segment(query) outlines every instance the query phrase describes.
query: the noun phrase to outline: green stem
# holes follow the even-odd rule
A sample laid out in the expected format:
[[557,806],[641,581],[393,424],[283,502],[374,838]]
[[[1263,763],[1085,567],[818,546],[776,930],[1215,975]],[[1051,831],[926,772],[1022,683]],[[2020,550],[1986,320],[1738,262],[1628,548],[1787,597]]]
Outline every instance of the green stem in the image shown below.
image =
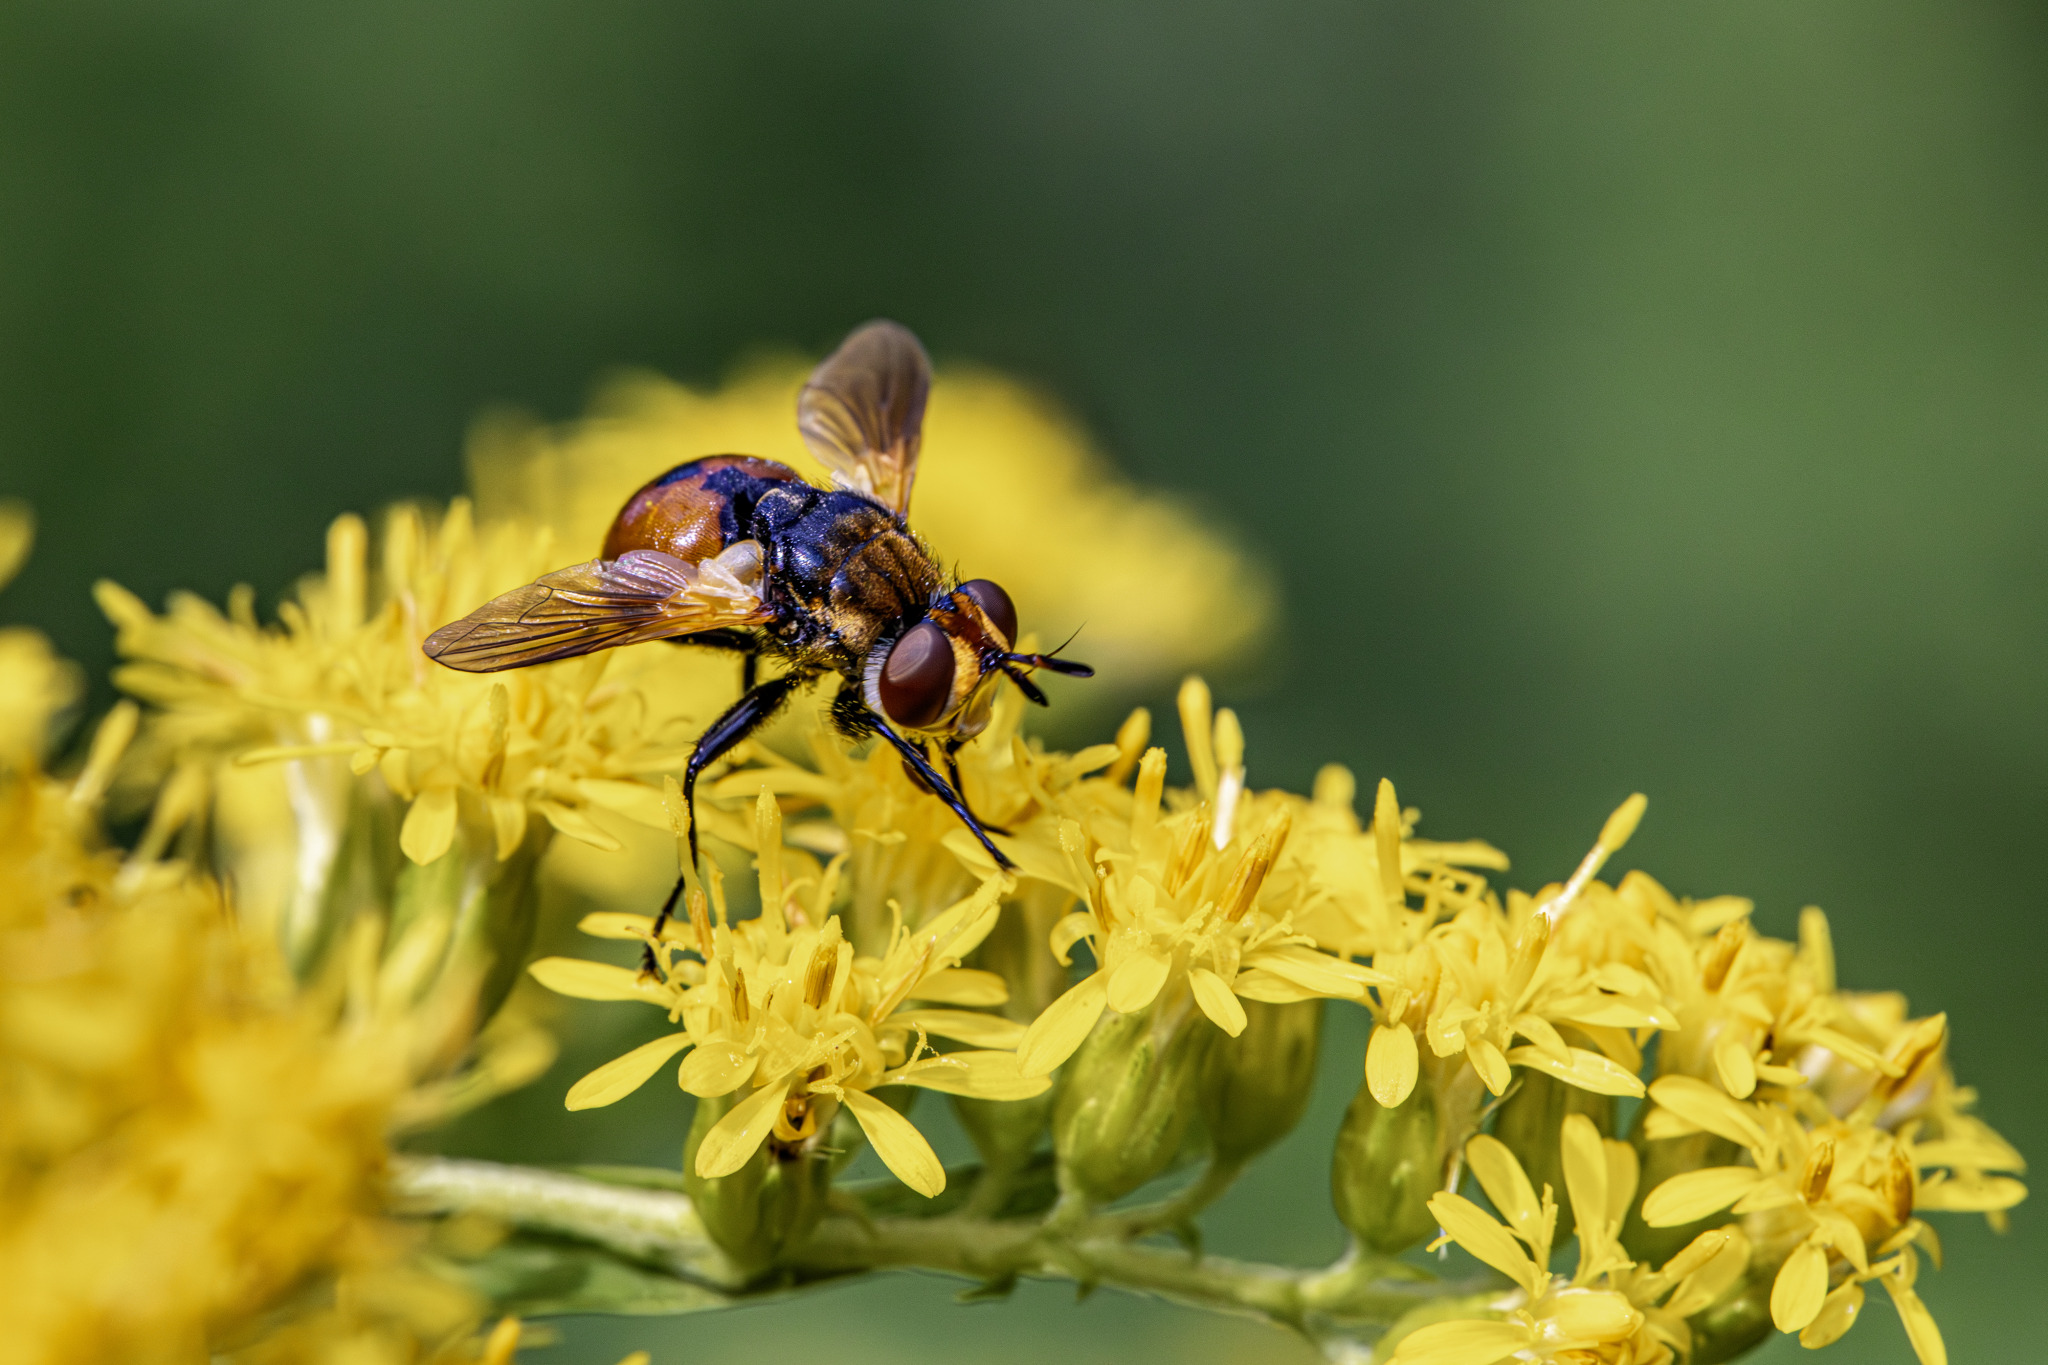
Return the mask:
[[[783,1258],[781,1268],[800,1282],[892,1268],[932,1270],[995,1286],[1023,1277],[1052,1278],[1154,1294],[1188,1305],[1260,1318],[1319,1336],[1336,1324],[1382,1330],[1425,1302],[1471,1292],[1477,1287],[1416,1280],[1414,1271],[1375,1259],[1352,1258],[1326,1269],[1301,1270],[1133,1244],[1117,1215],[1063,1222],[990,1221],[957,1215],[923,1219],[827,1214],[808,1241]],[[418,1213],[479,1212],[525,1229],[579,1240],[692,1281],[731,1291],[743,1287],[741,1278],[708,1238],[687,1197],[671,1191],[610,1185],[576,1176],[493,1163],[439,1158],[403,1158],[394,1167],[393,1188],[402,1209]]]
[[1193,1219],[1229,1189],[1243,1169],[1243,1162],[1226,1162],[1212,1159],[1197,1179],[1166,1200],[1118,1213],[1103,1215],[1097,1220],[1105,1233],[1127,1239],[1138,1238],[1162,1231],[1179,1233],[1192,1227]]
[[391,1190],[400,1211],[425,1214],[478,1213],[527,1230],[563,1236],[598,1245],[634,1261],[656,1266],[680,1277],[727,1290],[740,1287],[744,1279],[707,1234],[688,1197],[678,1192],[619,1186],[572,1175],[498,1163],[435,1157],[398,1157],[393,1163]]

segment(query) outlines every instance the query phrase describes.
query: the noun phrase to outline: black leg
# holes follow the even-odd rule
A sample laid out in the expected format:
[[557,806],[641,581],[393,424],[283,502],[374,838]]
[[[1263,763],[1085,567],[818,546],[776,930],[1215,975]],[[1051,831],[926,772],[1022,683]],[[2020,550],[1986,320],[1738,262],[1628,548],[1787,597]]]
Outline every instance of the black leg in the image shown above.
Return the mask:
[[957,752],[963,742],[956,738],[947,741],[944,746],[947,772],[953,787],[960,799],[961,805],[981,827],[991,833],[1008,836],[1011,832],[1007,829],[979,819],[973,815],[959,771]]
[[[857,720],[862,729],[880,734],[901,754],[905,762],[930,791],[949,807],[991,855],[1000,869],[1014,870],[1015,865],[993,842],[988,831],[972,813],[953,787],[934,769],[922,748],[901,736],[878,714],[861,702],[858,706]],[[850,693],[842,692],[841,697],[847,697]]]
[[[785,674],[750,689],[703,732],[687,764],[681,788],[689,818],[688,855],[693,869],[697,861],[699,834],[694,805],[694,786],[701,772],[771,719],[805,679],[797,674]],[[686,881],[680,875],[654,922],[653,933],[657,939],[680,898]],[[655,963],[651,944],[645,953],[645,965],[650,971]]]

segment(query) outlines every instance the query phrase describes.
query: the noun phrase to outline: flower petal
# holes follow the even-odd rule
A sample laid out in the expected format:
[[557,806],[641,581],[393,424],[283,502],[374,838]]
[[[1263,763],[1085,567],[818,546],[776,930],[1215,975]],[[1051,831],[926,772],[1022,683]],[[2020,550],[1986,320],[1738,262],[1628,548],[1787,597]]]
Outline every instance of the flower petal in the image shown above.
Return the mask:
[[1052,1003],[1027,1030],[1017,1052],[1021,1073],[1026,1076],[1046,1076],[1076,1052],[1100,1018],[1107,1001],[1108,984],[1104,973],[1098,971],[1067,991]]
[[1820,1313],[1828,1293],[1828,1258],[1821,1246],[1810,1240],[1796,1247],[1781,1267],[1774,1282],[1770,1302],[1773,1321],[1781,1332],[1798,1332],[1810,1325]]
[[1365,1075],[1368,1089],[1378,1103],[1389,1108],[1399,1106],[1414,1089],[1419,1073],[1419,1053],[1413,1032],[1406,1023],[1381,1024],[1374,1031],[1369,1042],[1365,1065]]
[[453,788],[443,786],[423,790],[412,803],[399,836],[401,849],[412,862],[423,865],[434,862],[446,853],[452,845],[457,815],[456,793]]
[[791,1082],[785,1079],[779,1083],[764,1086],[732,1108],[704,1137],[697,1152],[696,1168],[698,1176],[709,1179],[730,1175],[746,1165],[767,1138],[787,1096]]
[[1505,1227],[1462,1196],[1446,1191],[1432,1196],[1427,1206],[1447,1234],[1473,1256],[1498,1270],[1534,1293],[1548,1277],[1548,1270],[1538,1267]]
[[1050,949],[1056,959],[1064,966],[1070,963],[1072,946],[1083,939],[1094,939],[1098,933],[1098,926],[1093,914],[1085,911],[1074,911],[1063,917],[1051,930],[1048,941]]
[[547,957],[529,964],[528,972],[547,989],[574,998],[604,1001],[629,1000],[654,1000],[659,998],[658,988],[643,982],[637,970],[606,963],[563,957]]
[[1320,992],[1309,989],[1269,971],[1251,969],[1239,972],[1233,983],[1233,992],[1244,999],[1276,1004],[1296,1003],[1304,1000],[1325,998]]
[[508,859],[524,839],[528,821],[528,812],[524,801],[510,798],[493,796],[486,799],[493,826],[497,859],[502,862]]
[[1429,1324],[1401,1339],[1392,1360],[1392,1365],[1492,1365],[1534,1343],[1534,1334],[1526,1327],[1516,1322],[1492,1320],[1459,1320]]
[[1603,1247],[1611,1235],[1607,1222],[1609,1202],[1608,1193],[1609,1162],[1598,1130],[1589,1117],[1575,1113],[1565,1117],[1560,1134],[1560,1151],[1566,1186],[1579,1229],[1583,1257],[1591,1255],[1597,1242]]
[[[643,941],[652,933],[653,921],[651,916],[621,912],[598,911],[586,914],[578,921],[577,930],[587,935],[608,939],[630,941]],[[665,937],[674,935],[665,932]]]
[[1755,1187],[1764,1177],[1753,1167],[1712,1167],[1682,1173],[1665,1180],[1643,1200],[1642,1218],[1651,1227],[1682,1226],[1724,1209]]
[[1568,1289],[1559,1294],[1548,1317],[1558,1332],[1571,1341],[1623,1342],[1642,1326],[1643,1316],[1623,1294],[1617,1292]]
[[1917,1293],[1897,1276],[1887,1276],[1882,1280],[1892,1298],[1921,1365],[1947,1365],[1946,1348],[1934,1319]]
[[1109,978],[1107,1001],[1109,1007],[1121,1013],[1134,1013],[1151,1004],[1164,984],[1171,964],[1167,956],[1149,948],[1139,948],[1118,965]]
[[1538,1016],[1526,1013],[1515,1017],[1514,1026],[1515,1033],[1527,1038],[1530,1042],[1557,1063],[1568,1065],[1571,1061],[1569,1048],[1553,1025]]
[[976,969],[952,968],[934,973],[926,977],[909,990],[906,998],[963,1006],[989,1006],[1005,1004],[1008,999],[1008,988],[1002,977],[995,973]]
[[1007,1051],[965,1051],[945,1054],[941,1063],[927,1063],[889,1074],[884,1080],[971,1097],[996,1100],[1027,1099],[1043,1093],[1052,1086],[1049,1076],[1027,1076],[1020,1072],[1015,1054]]
[[1663,1307],[1674,1316],[1688,1317],[1714,1303],[1747,1272],[1751,1251],[1750,1240],[1736,1227],[1731,1226],[1704,1231],[1665,1266],[1661,1273],[1681,1281]]
[[573,1111],[606,1106],[635,1091],[675,1054],[691,1044],[689,1033],[677,1033],[649,1042],[593,1070],[574,1084],[566,1096],[565,1107]]
[[982,1048],[1014,1049],[1024,1037],[1025,1025],[1001,1016],[963,1010],[924,1009],[894,1012],[888,1022],[924,1030],[930,1034]]
[[1502,1095],[1512,1077],[1510,1066],[1498,1047],[1484,1038],[1471,1038],[1467,1046],[1467,1056],[1488,1091],[1496,1097]]
[[625,845],[594,822],[583,810],[550,800],[538,802],[542,814],[557,831],[601,850],[611,852],[620,850]]
[[1737,1099],[1747,1099],[1754,1092],[1757,1081],[1755,1062],[1749,1048],[1738,1038],[1731,1036],[1722,1039],[1715,1047],[1713,1057],[1718,1079],[1731,1096]]
[[1914,1201],[1916,1209],[1952,1212],[1988,1213],[2011,1208],[2027,1198],[2027,1188],[2021,1181],[2003,1175],[1973,1179],[1929,1180],[1922,1183]]
[[678,1083],[683,1090],[702,1099],[730,1094],[754,1074],[759,1058],[729,1042],[713,1040],[700,1046],[679,1068]]
[[1232,1037],[1240,1035],[1247,1025],[1247,1015],[1234,993],[1214,972],[1201,968],[1190,970],[1189,977],[1194,996],[1201,1009],[1217,1026]]
[[666,833],[672,829],[661,789],[639,782],[586,778],[575,782],[576,789],[591,803],[620,814],[640,824]]
[[906,1185],[929,1198],[942,1192],[946,1183],[945,1171],[926,1139],[905,1117],[883,1102],[864,1092],[849,1090],[842,1093],[842,1100],[857,1120],[880,1158]]
[[1536,1237],[1541,1219],[1537,1195],[1522,1166],[1505,1144],[1490,1136],[1482,1134],[1472,1138],[1466,1147],[1466,1157],[1470,1168],[1491,1201],[1510,1227],[1528,1241]]
[[1245,965],[1270,971],[1320,995],[1359,1000],[1368,985],[1392,985],[1393,981],[1383,973],[1298,944],[1260,949],[1246,956]]
[[1568,1065],[1559,1063],[1543,1050],[1533,1046],[1523,1046],[1512,1049],[1505,1058],[1509,1063],[1543,1072],[1567,1083],[1596,1094],[1639,1097],[1645,1093],[1643,1083],[1637,1075],[1597,1052],[1574,1047],[1569,1049],[1571,1059]]
[[1850,1280],[1828,1294],[1818,1315],[1800,1333],[1800,1344],[1807,1349],[1820,1349],[1840,1339],[1853,1325],[1865,1301],[1865,1293],[1860,1284]]
[[1667,1076],[1654,1083],[1649,1089],[1650,1097],[1659,1105],[1699,1128],[1753,1150],[1761,1149],[1767,1144],[1763,1130],[1747,1106],[1706,1081],[1687,1076]]

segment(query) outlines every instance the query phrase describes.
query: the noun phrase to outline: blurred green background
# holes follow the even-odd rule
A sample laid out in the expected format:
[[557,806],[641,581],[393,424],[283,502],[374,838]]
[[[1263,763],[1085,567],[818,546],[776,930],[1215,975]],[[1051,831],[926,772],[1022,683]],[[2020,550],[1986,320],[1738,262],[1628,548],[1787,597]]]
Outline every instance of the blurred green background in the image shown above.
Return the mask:
[[[1627,791],[1651,793],[1650,819],[1626,855],[1682,892],[1753,894],[1762,926],[1783,933],[1806,902],[1833,913],[1845,983],[1907,989],[1919,1010],[1954,1012],[1957,1064],[2022,1149],[2044,1149],[2037,856],[2048,811],[2048,269],[2048,10],[2021,4],[1124,4],[268,3],[15,2],[0,12],[0,489],[38,506],[43,544],[5,608],[99,671],[110,652],[86,588],[107,573],[145,594],[286,583],[317,562],[322,528],[337,511],[458,489],[464,426],[491,403],[569,417],[604,372],[627,363],[706,383],[751,346],[829,347],[852,322],[885,313],[914,325],[939,357],[999,365],[1073,404],[1132,475],[1194,499],[1277,567],[1288,613],[1270,654],[1221,684],[1246,721],[1256,783],[1300,786],[1329,758],[1393,777],[1438,837],[1484,835],[1513,853],[1524,886],[1564,873]],[[651,1346],[658,1365],[789,1355],[906,1362],[1293,1359],[1284,1337],[1126,1298],[1030,1287],[1006,1304],[956,1308],[939,1280],[901,1278],[716,1317],[568,1325],[550,1365]],[[1255,1255],[1328,1256],[1340,1241],[1324,1195],[1326,1145],[1363,1050],[1355,1013],[1334,1018],[1324,1096],[1303,1129],[1209,1220],[1213,1244]],[[2048,1253],[2030,1205],[2002,1241],[1954,1220],[1949,1270],[1922,1284],[1958,1360],[2015,1360],[2048,1339]],[[459,1136],[479,1153],[673,1161],[682,1107],[658,1086],[588,1125],[559,1115],[560,1075]],[[1894,1315],[1877,1301],[1833,1361],[1910,1361]],[[611,1040],[585,1032],[560,1074],[598,1059]]]

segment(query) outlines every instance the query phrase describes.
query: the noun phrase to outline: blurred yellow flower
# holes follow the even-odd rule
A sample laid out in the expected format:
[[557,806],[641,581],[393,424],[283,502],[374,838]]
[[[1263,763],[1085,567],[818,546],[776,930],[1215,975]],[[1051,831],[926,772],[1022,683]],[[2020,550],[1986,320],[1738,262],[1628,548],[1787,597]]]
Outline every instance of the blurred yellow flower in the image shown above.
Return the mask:
[[[57,656],[41,633],[18,627],[0,627],[0,772],[40,760],[49,741],[52,718],[77,698],[81,685],[76,667]],[[0,590],[8,585],[26,558],[33,541],[33,518],[28,508],[19,502],[0,501]]]
[[30,771],[0,776],[0,1127],[0,1358],[23,1365],[99,1360],[312,1358],[314,1346],[374,1365],[470,1359],[475,1306],[466,1293],[412,1268],[408,1236],[379,1217],[388,1125],[420,1096],[415,1084],[459,1054],[467,1017],[445,1000],[426,1012],[381,1009],[377,992],[336,987],[298,995],[272,949],[240,932],[211,884],[172,866],[123,859],[97,842],[96,803],[134,719],[124,710],[106,722],[84,773],[62,785]]
[[[943,367],[932,389],[910,522],[964,575],[1002,582],[1017,602],[1025,629],[1054,640],[1081,630],[1075,651],[1122,686],[1136,688],[1235,657],[1262,633],[1274,607],[1269,575],[1232,545],[1228,536],[1171,499],[1117,479],[1077,424],[1046,398],[985,369]],[[674,465],[709,454],[744,453],[780,460],[812,478],[823,475],[797,435],[795,399],[811,368],[797,359],[775,359],[745,368],[717,392],[699,392],[646,373],[623,378],[603,392],[589,417],[554,429],[505,418],[479,424],[469,458],[480,513],[486,520],[528,516],[548,526],[573,561],[597,547],[617,510],[641,484]]]

